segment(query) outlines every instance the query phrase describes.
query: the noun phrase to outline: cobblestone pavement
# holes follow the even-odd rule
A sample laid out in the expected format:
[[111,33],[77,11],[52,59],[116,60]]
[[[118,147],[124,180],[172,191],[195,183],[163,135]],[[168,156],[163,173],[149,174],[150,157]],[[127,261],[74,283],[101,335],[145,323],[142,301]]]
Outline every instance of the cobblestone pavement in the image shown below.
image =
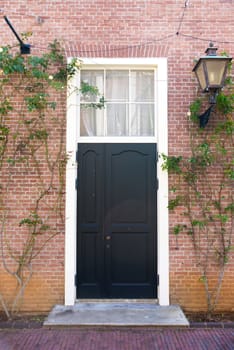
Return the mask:
[[93,350],[165,350],[221,350],[234,350],[234,329],[181,329],[137,328],[123,328],[87,328],[37,329],[28,329],[20,330],[16,329],[0,330],[0,350]]

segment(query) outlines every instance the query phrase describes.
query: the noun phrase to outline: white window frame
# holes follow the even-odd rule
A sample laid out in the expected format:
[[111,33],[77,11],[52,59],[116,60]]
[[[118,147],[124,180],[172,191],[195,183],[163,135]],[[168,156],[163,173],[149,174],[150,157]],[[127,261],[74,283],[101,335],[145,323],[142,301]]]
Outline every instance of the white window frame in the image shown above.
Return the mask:
[[[130,119],[132,106],[137,104],[154,105],[154,113],[155,115],[156,103],[155,99],[157,95],[156,91],[157,85],[156,83],[157,79],[157,66],[136,65],[132,66],[114,65],[108,64],[110,65],[102,65],[100,68],[100,65],[92,65],[90,68],[87,64],[81,68],[90,71],[99,71],[103,72],[103,88],[106,92],[106,74],[108,70],[112,70],[117,71],[119,70],[128,72],[130,78],[131,71],[154,71],[154,102],[137,101],[133,101],[131,97],[131,80],[129,79],[128,84],[128,88],[129,96],[128,101],[106,101],[112,104],[122,104],[128,107],[128,123],[130,125],[131,117]],[[103,137],[105,138],[104,142],[106,142],[107,132],[107,110],[105,107],[103,111],[104,113],[104,136],[92,136],[94,137]],[[132,136],[133,137],[137,137],[130,135],[126,136],[120,136],[120,141],[121,143],[126,141],[121,140],[123,138],[129,138],[126,142],[130,142],[131,143]],[[152,135],[151,140],[155,139],[156,131],[156,126],[154,123],[153,137]],[[81,101],[79,105],[84,106],[90,102]],[[131,128],[128,124],[128,129],[131,133]],[[91,136],[81,136],[81,138],[86,137],[90,138]],[[119,137],[113,135],[109,138],[115,137],[113,138]],[[143,136],[137,136],[138,138]],[[150,136],[146,136],[147,139]],[[105,93],[104,96],[105,98]]]
[[[77,194],[75,185],[77,176],[76,152],[78,143],[157,143],[158,151],[160,153],[168,154],[168,128],[167,105],[168,85],[167,58],[121,58],[117,59],[109,58],[82,58],[84,68],[95,69],[103,67],[130,67],[155,68],[157,71],[157,76],[155,90],[155,137],[102,137],[98,136],[92,137],[80,137],[79,133],[80,129],[80,120],[79,116],[80,106],[79,95],[75,92],[71,93],[73,87],[80,87],[80,76],[79,72],[74,76],[70,84],[71,88],[68,88],[67,103],[67,133],[66,150],[69,158],[67,163],[66,172],[66,211],[65,215],[66,219],[65,226],[65,305],[73,305],[76,301],[76,291],[75,280],[77,260],[76,244],[77,230]],[[168,213],[168,175],[166,171],[162,171],[161,165],[162,161],[160,157],[157,166],[157,175],[159,183],[159,188],[157,194],[157,220],[158,224],[157,229],[157,268],[159,277],[158,298],[159,305],[169,305],[169,236]],[[73,59],[69,57],[68,62]]]

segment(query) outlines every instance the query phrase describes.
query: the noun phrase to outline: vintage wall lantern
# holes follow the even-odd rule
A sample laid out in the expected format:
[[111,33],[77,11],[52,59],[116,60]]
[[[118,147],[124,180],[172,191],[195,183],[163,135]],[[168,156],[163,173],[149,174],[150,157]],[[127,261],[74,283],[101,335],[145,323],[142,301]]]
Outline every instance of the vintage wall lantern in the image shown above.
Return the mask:
[[226,73],[227,75],[228,64],[232,61],[232,57],[222,56],[218,56],[216,52],[218,48],[214,47],[212,42],[205,52],[206,56],[201,56],[193,69],[195,73],[201,88],[204,93],[209,93],[209,102],[211,105],[205,113],[200,116],[200,127],[204,127],[207,123],[209,119],[209,116],[216,102],[216,99],[219,92],[223,87],[225,83]]

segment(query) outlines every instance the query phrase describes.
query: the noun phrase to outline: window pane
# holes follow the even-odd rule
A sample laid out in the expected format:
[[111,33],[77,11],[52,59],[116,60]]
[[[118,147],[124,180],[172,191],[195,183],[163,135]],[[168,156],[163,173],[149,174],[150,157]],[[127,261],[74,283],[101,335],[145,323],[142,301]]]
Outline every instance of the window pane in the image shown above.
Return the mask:
[[129,82],[128,84],[129,78],[129,73],[127,70],[123,71],[119,70],[114,71],[112,70],[107,70],[106,73],[106,93],[105,98],[106,96],[107,101],[128,101],[129,95]]
[[154,71],[143,71],[138,70],[134,71],[131,71],[131,86],[132,96],[131,100],[137,102],[153,102],[154,100]]
[[107,136],[128,136],[129,132],[128,131],[128,106],[124,104],[107,104],[106,108],[107,118],[106,116],[107,122]]
[[96,109],[92,108],[86,108],[81,106],[80,115],[80,135],[83,136],[104,136],[104,114],[103,110]]
[[153,136],[154,134],[154,105],[152,104],[133,104],[131,107],[131,136]]
[[84,83],[97,88],[99,93],[99,95],[94,95],[89,92],[88,92],[85,94],[81,94],[81,102],[96,102],[99,100],[100,96],[103,96],[104,84],[104,71],[100,70],[101,71],[89,70],[85,70],[81,71],[81,84]]

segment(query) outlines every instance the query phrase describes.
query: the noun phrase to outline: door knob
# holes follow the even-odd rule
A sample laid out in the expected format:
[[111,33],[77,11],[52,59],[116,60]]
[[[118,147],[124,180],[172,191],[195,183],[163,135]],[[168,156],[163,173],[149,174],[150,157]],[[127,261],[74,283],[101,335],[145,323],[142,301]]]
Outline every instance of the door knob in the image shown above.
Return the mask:
[[112,238],[110,237],[112,236],[109,235],[105,236],[106,241],[107,240],[110,240]]

